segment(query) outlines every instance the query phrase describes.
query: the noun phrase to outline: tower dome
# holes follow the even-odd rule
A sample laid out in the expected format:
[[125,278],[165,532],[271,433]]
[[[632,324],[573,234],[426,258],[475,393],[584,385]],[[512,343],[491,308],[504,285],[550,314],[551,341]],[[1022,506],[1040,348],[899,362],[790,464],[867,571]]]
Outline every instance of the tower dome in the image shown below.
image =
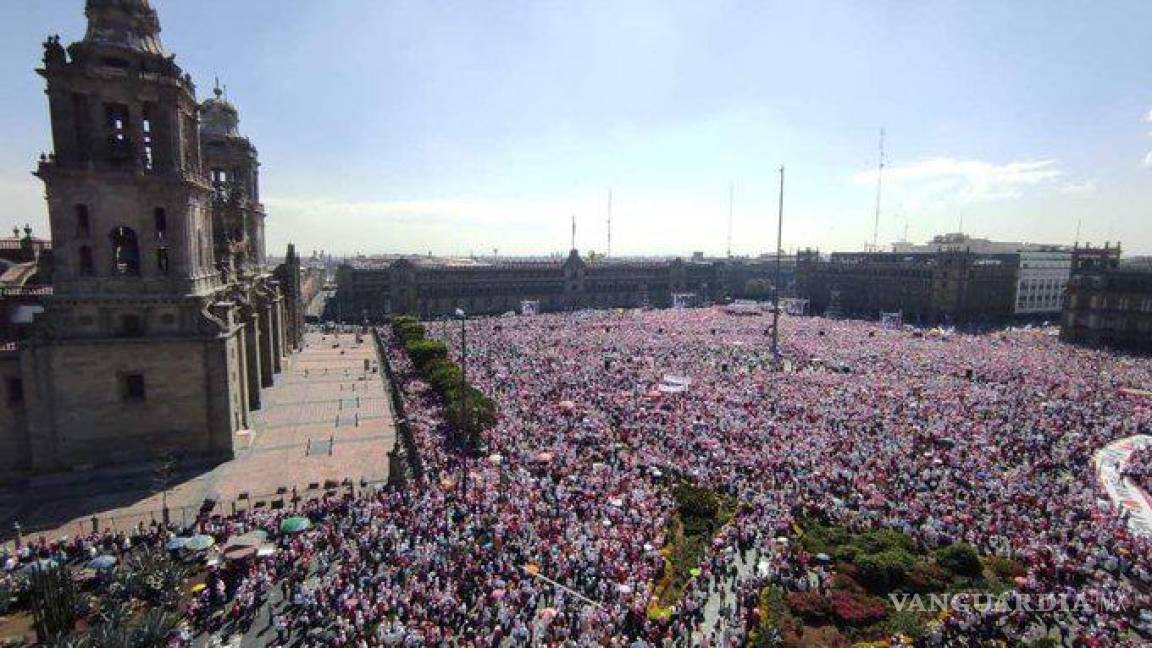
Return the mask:
[[148,0],[86,0],[86,15],[88,19],[88,29],[84,39],[84,43],[127,49],[157,55],[166,55],[159,37],[160,27],[158,17]]
[[213,92],[215,96],[204,101],[201,105],[200,111],[201,121],[200,129],[202,135],[214,137],[241,137],[238,128],[239,114],[235,106],[223,97],[223,91],[217,82]]

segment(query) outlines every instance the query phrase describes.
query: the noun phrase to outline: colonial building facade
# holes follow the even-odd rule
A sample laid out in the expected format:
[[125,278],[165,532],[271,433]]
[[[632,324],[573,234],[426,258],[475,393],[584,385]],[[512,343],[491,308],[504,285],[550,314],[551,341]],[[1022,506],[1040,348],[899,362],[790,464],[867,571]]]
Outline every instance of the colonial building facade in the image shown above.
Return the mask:
[[825,259],[813,251],[799,253],[797,265],[797,294],[809,300],[811,312],[817,315],[876,318],[882,313],[900,312],[904,322],[927,324],[968,324],[1003,321],[1014,317],[1019,260],[1019,254],[978,254],[965,250],[946,249],[935,252],[901,253],[834,253]]
[[51,293],[25,336],[0,356],[7,406],[0,420],[0,478],[152,459],[162,452],[207,459],[227,459],[249,423],[249,412],[260,405],[260,391],[281,368],[281,358],[302,343],[302,316],[299,261],[290,248],[285,265],[273,273],[264,266],[264,211],[259,201],[256,149],[238,132],[238,111],[220,95],[199,104],[193,83],[161,45],[158,16],[147,0],[86,0],[88,28],[85,38],[65,48],[57,36],[47,39],[40,75],[46,80],[54,153],[42,156],[35,174],[44,182],[51,230]]
[[1066,302],[1061,324],[1061,338],[1067,342],[1107,346],[1147,353],[1152,352],[1152,268],[1135,266],[1125,267],[1120,266],[1120,247],[1107,246],[1103,248],[1076,248],[1073,257],[1073,275],[1069,282]]
[[641,260],[600,259],[588,262],[573,249],[566,258],[519,261],[429,260],[416,257],[402,257],[368,267],[346,264],[337,269],[337,294],[329,306],[329,315],[345,321],[378,320],[393,313],[407,313],[429,318],[450,314],[459,307],[471,314],[496,314],[520,310],[522,302],[534,302],[541,312],[590,308],[671,307],[679,294],[685,303],[705,303],[738,294],[749,276],[757,276],[757,270],[748,270],[736,262],[673,259]]
[[346,320],[375,319],[394,313],[410,313],[425,317],[445,316],[460,307],[473,314],[491,314],[519,310],[523,301],[537,302],[541,311],[568,310],[587,307],[637,307],[645,304],[670,305],[673,291],[708,293],[712,287],[707,267],[680,262],[586,263],[574,249],[567,258],[530,261],[509,261],[473,264],[426,261],[416,258],[401,258],[381,267],[368,269],[342,266],[337,270],[336,314]]

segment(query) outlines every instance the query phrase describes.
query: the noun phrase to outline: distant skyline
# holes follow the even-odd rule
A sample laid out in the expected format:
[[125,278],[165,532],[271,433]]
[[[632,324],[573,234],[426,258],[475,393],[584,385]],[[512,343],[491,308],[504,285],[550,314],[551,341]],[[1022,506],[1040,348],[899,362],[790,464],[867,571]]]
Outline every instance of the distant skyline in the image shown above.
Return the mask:
[[[723,254],[727,246],[729,183],[735,184],[733,253],[758,254],[774,248],[778,165],[787,165],[784,246],[856,251],[872,240],[879,128],[885,128],[887,156],[879,233],[880,244],[956,231],[998,240],[1072,244],[1080,221],[1082,242],[1122,241],[1126,254],[1152,254],[1152,39],[1152,3],[1137,1],[828,2],[446,2],[370,0],[196,0],[151,0],[160,14],[164,46],[196,81],[202,101],[218,75],[241,114],[241,130],[259,148],[269,254],[279,255],[291,240],[305,256],[320,248],[334,253],[545,254],[568,249],[571,217],[578,216],[577,247],[604,253],[609,189],[613,195],[612,251],[620,255]],[[48,231],[42,184],[29,173],[51,142],[43,80],[35,74],[48,33],[73,43],[84,35],[83,0],[41,0],[0,6],[0,201],[0,227],[29,223],[42,235]]]

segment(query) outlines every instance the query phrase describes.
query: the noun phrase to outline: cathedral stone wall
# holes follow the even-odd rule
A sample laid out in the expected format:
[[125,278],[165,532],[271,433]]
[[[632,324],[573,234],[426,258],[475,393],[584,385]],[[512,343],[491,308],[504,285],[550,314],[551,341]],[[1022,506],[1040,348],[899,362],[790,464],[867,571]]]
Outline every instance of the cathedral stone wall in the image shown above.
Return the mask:
[[0,483],[26,471],[29,463],[29,452],[26,422],[27,418],[21,369],[18,353],[7,352],[0,355]]
[[70,343],[26,348],[27,368],[36,374],[36,388],[29,396],[48,413],[31,428],[33,469],[49,471],[88,465],[98,460],[102,464],[151,460],[168,451],[183,456],[230,458],[232,453],[232,423],[238,412],[226,386],[235,370],[235,341],[232,337],[207,340],[148,340],[108,343]]

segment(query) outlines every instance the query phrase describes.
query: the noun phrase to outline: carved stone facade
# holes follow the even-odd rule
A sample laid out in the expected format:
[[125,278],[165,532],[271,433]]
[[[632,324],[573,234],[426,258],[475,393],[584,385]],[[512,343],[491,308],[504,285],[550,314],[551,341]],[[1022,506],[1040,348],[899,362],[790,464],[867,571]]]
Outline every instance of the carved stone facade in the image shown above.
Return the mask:
[[8,409],[0,419],[0,479],[157,458],[161,453],[208,460],[231,459],[239,431],[249,428],[249,411],[260,406],[260,387],[270,385],[284,354],[299,346],[302,330],[286,311],[284,294],[300,295],[299,271],[273,273],[264,267],[264,212],[259,203],[256,151],[237,131],[238,113],[220,96],[198,104],[194,84],[160,45],[158,16],[147,0],[87,0],[88,31],[84,39],[64,49],[58,37],[48,38],[41,75],[46,81],[55,153],[41,158],[36,174],[45,184],[53,248],[51,259],[52,294],[42,300],[45,312],[36,317],[28,336],[0,358],[0,374],[7,390]]

